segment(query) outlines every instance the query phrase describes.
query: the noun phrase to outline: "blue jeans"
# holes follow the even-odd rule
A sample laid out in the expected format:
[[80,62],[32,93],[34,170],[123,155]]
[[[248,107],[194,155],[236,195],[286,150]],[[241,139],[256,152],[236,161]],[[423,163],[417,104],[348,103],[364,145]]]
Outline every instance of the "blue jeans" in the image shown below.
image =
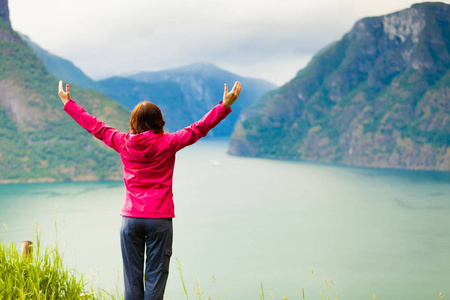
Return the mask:
[[[173,236],[172,219],[154,219],[140,218],[122,217],[121,230],[121,246],[123,262],[125,290],[124,296],[125,300],[162,300],[168,276],[170,258],[172,253],[172,244]],[[144,252],[146,253],[145,270],[144,275]],[[144,289],[144,281],[145,283],[145,292]]]

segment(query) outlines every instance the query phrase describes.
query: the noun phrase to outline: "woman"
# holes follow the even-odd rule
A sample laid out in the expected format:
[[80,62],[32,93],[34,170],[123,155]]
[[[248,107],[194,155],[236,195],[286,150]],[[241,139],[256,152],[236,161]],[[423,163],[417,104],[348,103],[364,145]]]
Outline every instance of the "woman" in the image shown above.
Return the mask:
[[[205,135],[231,112],[230,106],[237,100],[241,90],[241,84],[237,81],[229,93],[225,83],[223,100],[201,119],[190,126],[173,133],[165,134],[163,128],[165,124],[161,111],[155,104],[146,101],[138,104],[132,112],[130,122],[130,133],[124,133],[106,125],[89,114],[71,99],[68,83],[64,93],[62,80],[59,84],[59,96],[64,104],[64,109],[76,122],[90,133],[120,154],[123,164],[123,171],[126,193],[121,212],[122,219],[121,230],[121,246],[124,270],[125,294],[125,299],[163,299],[164,291],[168,275],[169,262],[172,251],[172,218],[175,217],[172,190],[172,179],[176,152],[192,144]],[[144,289],[144,250],[147,257],[145,264],[145,292]]]

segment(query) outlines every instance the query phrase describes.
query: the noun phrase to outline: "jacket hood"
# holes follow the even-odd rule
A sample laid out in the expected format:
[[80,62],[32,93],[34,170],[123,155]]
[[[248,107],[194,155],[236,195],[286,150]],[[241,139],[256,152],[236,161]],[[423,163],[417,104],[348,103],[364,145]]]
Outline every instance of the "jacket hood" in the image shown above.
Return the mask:
[[159,140],[162,136],[162,134],[157,134],[150,130],[139,134],[128,133],[125,138],[124,150],[132,157],[138,160],[145,160],[150,158],[156,153]]

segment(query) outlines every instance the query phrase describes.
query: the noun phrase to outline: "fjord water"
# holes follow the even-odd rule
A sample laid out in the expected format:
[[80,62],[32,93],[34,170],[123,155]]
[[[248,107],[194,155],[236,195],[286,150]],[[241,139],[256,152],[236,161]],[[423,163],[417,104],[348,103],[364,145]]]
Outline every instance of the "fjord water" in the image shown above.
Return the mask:
[[[326,299],[328,291],[323,279],[333,279],[332,291],[340,299],[356,300],[372,298],[374,293],[378,299],[438,299],[440,291],[446,296],[450,295],[450,173],[382,170],[302,162],[296,162],[234,157],[226,154],[226,141],[205,140],[178,153],[174,179],[174,195],[176,211],[174,222],[174,241],[169,280],[166,291],[166,299],[186,299],[178,273],[175,255],[180,260],[187,291],[195,299],[194,287],[198,278],[206,300],[208,295],[213,299],[226,299],[228,289],[229,299],[258,299],[261,290],[260,283],[264,286],[266,299],[280,299],[285,296],[289,299],[300,299],[303,287],[307,299],[320,299],[318,287]],[[34,222],[41,228],[44,242],[51,244],[57,241],[65,250],[65,261],[108,290],[122,289],[121,260],[119,244],[120,210],[124,193],[123,182],[90,182],[82,183],[22,184],[0,185],[0,221],[9,228],[0,230],[0,240],[10,239],[19,245],[22,240],[33,239]],[[212,275],[219,282],[213,283]],[[59,224],[55,234],[55,222]]]

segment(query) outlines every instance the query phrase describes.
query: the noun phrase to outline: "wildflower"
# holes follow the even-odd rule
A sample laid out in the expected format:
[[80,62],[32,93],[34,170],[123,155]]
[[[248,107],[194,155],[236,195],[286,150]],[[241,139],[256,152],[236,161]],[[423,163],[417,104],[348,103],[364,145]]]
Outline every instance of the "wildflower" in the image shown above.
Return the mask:
[[314,269],[311,269],[311,273],[314,273],[313,270]]
[[283,300],[288,300],[288,298],[287,297],[283,297]]
[[203,295],[203,291],[201,290],[199,281],[197,278],[197,286],[198,287],[194,288],[194,290],[196,294],[196,296],[197,294],[200,300],[201,298],[202,293]]
[[86,296],[85,293],[81,293],[80,296],[81,297],[85,297]]
[[375,300],[376,300],[376,295],[374,293],[373,298]]

